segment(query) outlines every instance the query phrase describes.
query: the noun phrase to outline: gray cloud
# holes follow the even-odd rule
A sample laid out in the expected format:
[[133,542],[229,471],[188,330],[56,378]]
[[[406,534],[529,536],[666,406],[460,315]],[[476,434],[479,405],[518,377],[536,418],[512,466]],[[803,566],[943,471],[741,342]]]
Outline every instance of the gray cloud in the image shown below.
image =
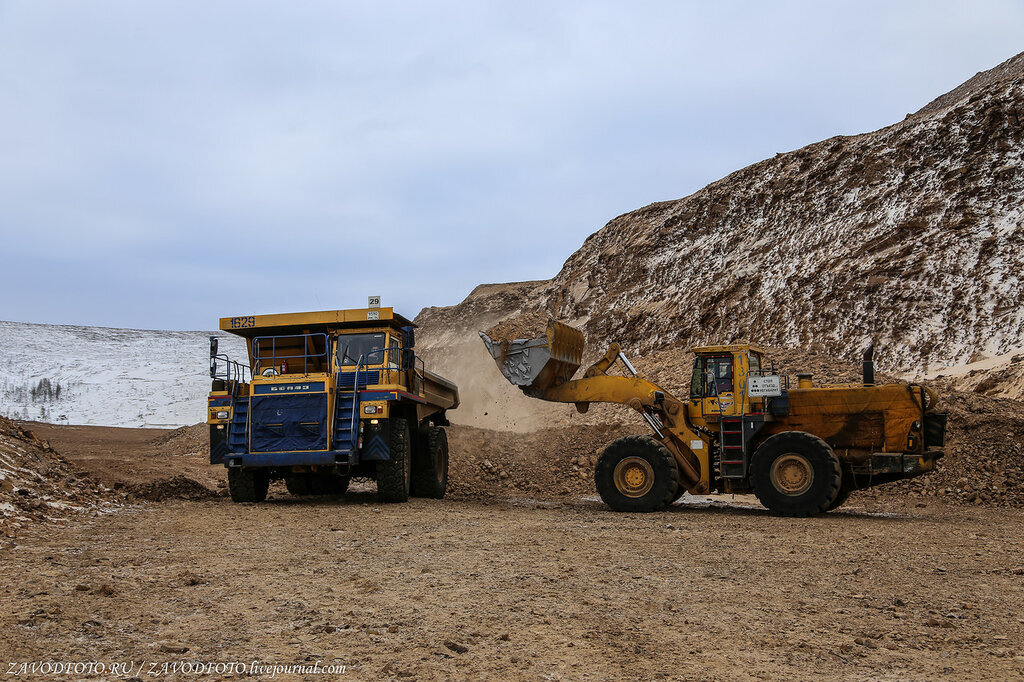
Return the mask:
[[1019,51],[1024,9],[1015,2],[779,3],[568,2],[564,3],[0,3],[0,225],[9,259],[0,273],[2,319],[166,328],[204,328],[224,314],[358,306],[373,292],[412,316],[423,306],[455,303],[479,282],[550,277],[582,240],[611,217],[653,201],[678,198],[748,163],[836,134],[855,134],[893,123],[935,96]]

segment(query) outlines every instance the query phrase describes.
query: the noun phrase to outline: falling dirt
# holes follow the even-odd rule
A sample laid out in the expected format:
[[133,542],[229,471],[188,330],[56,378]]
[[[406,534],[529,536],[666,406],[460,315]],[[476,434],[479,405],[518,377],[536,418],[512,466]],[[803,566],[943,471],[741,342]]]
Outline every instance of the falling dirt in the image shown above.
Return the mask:
[[544,336],[549,318],[546,314],[538,312],[529,312],[503,320],[484,332],[493,340],[498,341],[521,339],[531,339]]

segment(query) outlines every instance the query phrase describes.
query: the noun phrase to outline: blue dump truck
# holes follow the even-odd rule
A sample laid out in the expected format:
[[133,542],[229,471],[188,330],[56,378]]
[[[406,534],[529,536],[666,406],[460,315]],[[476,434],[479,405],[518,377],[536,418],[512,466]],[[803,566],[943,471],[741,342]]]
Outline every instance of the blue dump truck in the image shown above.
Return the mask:
[[446,492],[448,471],[447,410],[458,408],[459,398],[455,384],[427,370],[414,349],[414,324],[387,307],[221,318],[219,329],[246,339],[247,363],[219,354],[217,338],[211,336],[210,359],[211,391],[208,398],[208,422],[210,429],[210,462],[227,467],[229,492],[234,502],[257,502],[265,500],[270,482],[281,478],[292,495],[344,494],[352,477],[375,479],[380,502],[404,502],[411,496],[442,498]]

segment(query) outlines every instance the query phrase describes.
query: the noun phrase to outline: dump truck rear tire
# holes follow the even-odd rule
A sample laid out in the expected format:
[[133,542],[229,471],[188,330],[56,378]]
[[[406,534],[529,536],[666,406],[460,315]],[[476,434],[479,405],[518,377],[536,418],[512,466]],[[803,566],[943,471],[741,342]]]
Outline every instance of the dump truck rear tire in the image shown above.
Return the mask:
[[335,495],[341,495],[346,493],[350,482],[350,476],[335,474],[329,474],[320,477],[318,482],[319,488],[324,492],[320,494]]
[[761,503],[773,513],[783,516],[809,516],[825,512],[839,495],[842,479],[842,473],[839,460],[829,445],[818,437],[804,432],[792,431],[773,435],[759,446],[752,457],[750,479],[755,494]]
[[595,485],[603,501],[616,511],[633,512],[648,512],[662,509],[672,502],[680,487],[678,467],[672,455],[663,444],[647,436],[627,436],[614,441],[605,448],[599,457],[595,471]]
[[263,470],[255,469],[228,468],[228,487],[230,496],[233,502],[243,502],[254,503],[266,500],[269,487],[269,473]]
[[448,458],[449,453],[446,433],[443,428],[431,425],[425,425],[420,429],[416,454],[413,464],[410,492],[412,496],[437,499],[442,499],[446,491],[449,465]]
[[411,463],[410,432],[408,421],[403,418],[392,418],[390,424],[390,448],[389,459],[377,463],[376,473],[379,502],[394,503],[406,502],[409,498],[411,478]]
[[285,477],[285,484],[289,493],[294,496],[305,496],[314,494],[312,491],[312,475],[307,473],[299,473],[297,474],[290,474]]
[[340,495],[346,492],[350,477],[336,474],[292,473],[285,477],[285,482],[288,492],[295,496],[322,495]]

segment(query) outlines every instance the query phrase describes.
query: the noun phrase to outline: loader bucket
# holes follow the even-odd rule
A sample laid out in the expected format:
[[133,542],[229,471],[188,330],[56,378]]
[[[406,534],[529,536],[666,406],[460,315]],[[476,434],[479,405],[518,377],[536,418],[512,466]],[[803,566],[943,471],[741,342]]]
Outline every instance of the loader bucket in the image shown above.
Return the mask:
[[519,387],[529,396],[538,397],[548,389],[568,381],[580,366],[584,347],[584,336],[579,330],[550,319],[544,336],[533,339],[518,339],[506,341],[494,341],[481,331],[480,335],[501,372],[510,383]]

